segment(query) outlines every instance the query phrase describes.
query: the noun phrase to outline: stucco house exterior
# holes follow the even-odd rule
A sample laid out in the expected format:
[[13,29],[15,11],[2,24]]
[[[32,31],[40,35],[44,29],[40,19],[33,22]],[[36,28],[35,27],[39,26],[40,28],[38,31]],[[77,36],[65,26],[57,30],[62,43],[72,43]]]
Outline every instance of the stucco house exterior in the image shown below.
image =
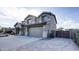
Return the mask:
[[[50,32],[54,32],[54,34],[56,30],[56,26],[57,22],[56,17],[53,13],[49,12],[45,12],[41,13],[38,17],[32,15],[28,15],[24,20],[25,21],[23,21],[19,24],[15,24],[16,31],[17,29],[18,31],[17,31],[19,35],[23,35],[37,37],[41,37],[46,38],[52,33]],[[19,29],[20,30],[18,30],[18,29]]]

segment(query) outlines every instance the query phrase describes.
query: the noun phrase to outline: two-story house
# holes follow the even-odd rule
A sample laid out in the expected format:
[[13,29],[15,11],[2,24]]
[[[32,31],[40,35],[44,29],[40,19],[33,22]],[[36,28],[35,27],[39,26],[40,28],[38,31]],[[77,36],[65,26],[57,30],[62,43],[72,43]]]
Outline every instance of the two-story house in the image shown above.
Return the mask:
[[41,13],[38,17],[32,15],[28,15],[24,20],[23,22],[22,20],[21,27],[21,32],[23,35],[37,37],[41,37],[45,38],[49,36],[51,32],[56,30],[56,25],[57,23],[56,16],[50,12],[45,12]]

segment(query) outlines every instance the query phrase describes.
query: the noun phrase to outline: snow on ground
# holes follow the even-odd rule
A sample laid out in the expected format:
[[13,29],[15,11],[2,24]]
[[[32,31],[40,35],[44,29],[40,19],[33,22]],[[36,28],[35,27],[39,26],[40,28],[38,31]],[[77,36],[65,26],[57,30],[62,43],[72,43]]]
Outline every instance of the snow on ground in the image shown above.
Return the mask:
[[20,47],[15,50],[18,51],[79,51],[79,47],[70,39],[60,38],[53,38],[55,39],[44,40],[40,40],[33,42],[29,44],[25,44],[25,45]]
[[7,37],[0,37],[0,50],[3,51],[79,51],[79,48],[71,39],[59,38],[46,39],[42,40],[41,38],[37,38],[24,36],[9,36]]
[[0,50],[4,50],[3,51],[12,49],[16,49],[16,48],[24,45],[32,42],[38,40],[42,38],[37,38],[24,36],[9,36],[7,37],[0,37]]

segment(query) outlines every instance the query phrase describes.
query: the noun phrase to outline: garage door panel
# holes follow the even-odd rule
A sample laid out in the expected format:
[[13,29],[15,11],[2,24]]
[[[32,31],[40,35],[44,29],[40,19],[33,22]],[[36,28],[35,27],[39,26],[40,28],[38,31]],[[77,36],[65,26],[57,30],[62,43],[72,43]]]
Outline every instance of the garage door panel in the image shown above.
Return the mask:
[[30,36],[37,37],[42,37],[42,27],[36,27],[34,28],[30,28],[29,33]]

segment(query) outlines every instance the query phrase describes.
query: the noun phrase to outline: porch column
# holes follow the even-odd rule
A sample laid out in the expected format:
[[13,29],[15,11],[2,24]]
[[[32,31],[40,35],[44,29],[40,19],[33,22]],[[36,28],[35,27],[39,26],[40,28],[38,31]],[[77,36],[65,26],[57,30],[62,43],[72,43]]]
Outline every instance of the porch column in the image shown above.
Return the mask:
[[43,26],[43,36],[41,37],[46,38],[47,38],[48,30],[47,32],[46,26]]
[[25,29],[25,34],[27,37],[27,26]]

